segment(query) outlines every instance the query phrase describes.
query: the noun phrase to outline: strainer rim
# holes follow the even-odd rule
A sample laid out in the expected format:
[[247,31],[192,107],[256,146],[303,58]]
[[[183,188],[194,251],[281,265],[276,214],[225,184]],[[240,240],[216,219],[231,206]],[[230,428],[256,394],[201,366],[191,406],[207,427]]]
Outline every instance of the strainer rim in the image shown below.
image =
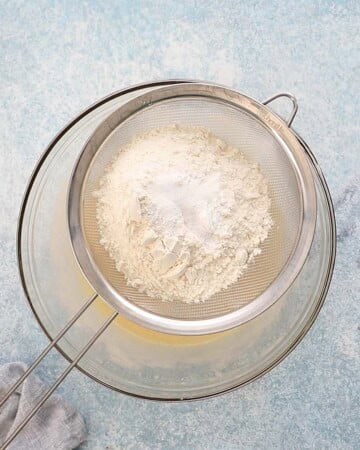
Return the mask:
[[[166,333],[185,335],[198,335],[219,332],[232,328],[248,321],[262,313],[279,299],[292,284],[304,264],[312,243],[316,222],[316,193],[311,171],[304,153],[295,135],[283,120],[268,108],[254,99],[242,93],[223,86],[209,83],[193,83],[192,82],[157,88],[128,101],[113,112],[99,125],[83,147],[73,169],[68,190],[68,223],[72,247],[77,261],[86,278],[98,294],[119,312],[143,326]],[[239,309],[213,318],[194,320],[184,320],[167,317],[145,310],[123,297],[104,277],[92,257],[86,243],[86,239],[82,231],[82,219],[80,203],[83,183],[86,177],[87,169],[102,142],[115,128],[145,107],[157,102],[185,96],[204,96],[230,103],[254,115],[295,159],[292,163],[297,178],[300,185],[302,221],[297,241],[292,254],[277,277],[258,297]],[[119,115],[124,118],[119,121]]]

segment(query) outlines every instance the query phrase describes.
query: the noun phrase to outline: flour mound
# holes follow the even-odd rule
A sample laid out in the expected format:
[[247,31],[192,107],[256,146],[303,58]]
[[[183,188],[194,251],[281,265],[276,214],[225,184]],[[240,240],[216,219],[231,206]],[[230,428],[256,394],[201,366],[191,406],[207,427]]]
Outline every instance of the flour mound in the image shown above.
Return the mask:
[[122,148],[101,179],[98,190],[94,194],[97,199],[97,221],[101,237],[101,243],[114,261],[118,270],[124,273],[127,283],[150,296],[166,301],[180,300],[187,303],[197,303],[202,302],[234,282],[243,274],[248,264],[261,250],[259,246],[267,237],[272,224],[267,183],[258,166],[247,161],[239,150],[230,146],[204,128],[172,126],[156,129],[136,137],[126,146]]

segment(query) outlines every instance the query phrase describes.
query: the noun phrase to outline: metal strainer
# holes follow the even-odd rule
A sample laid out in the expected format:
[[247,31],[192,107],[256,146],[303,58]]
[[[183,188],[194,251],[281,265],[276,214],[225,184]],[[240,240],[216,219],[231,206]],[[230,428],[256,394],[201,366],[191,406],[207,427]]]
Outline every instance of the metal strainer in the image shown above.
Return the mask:
[[[84,274],[97,293],[109,303],[120,313],[146,327],[164,332],[185,335],[197,335],[222,331],[241,324],[259,314],[274,303],[290,287],[306,259],[313,238],[316,216],[316,197],[312,176],[303,150],[289,127],[297,109],[287,124],[262,104],[244,95],[226,88],[209,84],[192,83],[175,85],[157,89],[131,100],[113,113],[98,127],[85,146],[74,169],[69,190],[68,205],[69,228],[75,255]],[[268,238],[262,245],[262,253],[254,259],[243,276],[233,285],[200,304],[187,304],[180,301],[166,302],[148,296],[127,285],[124,275],[116,270],[114,262],[101,245],[96,216],[96,200],[93,195],[106,168],[117,153],[137,134],[171,124],[202,126],[241,151],[252,162],[257,163],[268,181],[272,203],[271,212],[274,224]]]

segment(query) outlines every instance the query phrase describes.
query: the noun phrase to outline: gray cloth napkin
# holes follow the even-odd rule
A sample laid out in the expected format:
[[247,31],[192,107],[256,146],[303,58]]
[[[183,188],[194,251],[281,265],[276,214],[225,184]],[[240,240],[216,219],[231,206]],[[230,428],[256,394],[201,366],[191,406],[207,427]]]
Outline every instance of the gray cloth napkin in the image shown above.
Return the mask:
[[[8,449],[17,450],[67,450],[76,448],[85,438],[86,434],[84,421],[78,412],[58,395],[53,394],[9,446]],[[31,374],[9,399],[0,410],[0,446],[33,407],[46,388],[36,376]],[[17,362],[6,364],[0,368],[0,399],[4,396],[13,383],[23,374],[27,367],[24,363]]]

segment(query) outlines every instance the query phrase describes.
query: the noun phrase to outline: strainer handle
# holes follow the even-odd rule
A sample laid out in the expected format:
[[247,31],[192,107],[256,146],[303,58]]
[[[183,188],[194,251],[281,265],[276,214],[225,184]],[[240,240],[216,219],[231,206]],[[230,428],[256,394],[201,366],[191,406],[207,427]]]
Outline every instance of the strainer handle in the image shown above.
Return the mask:
[[[27,424],[35,415],[47,400],[66,377],[95,342],[114,320],[119,313],[115,312],[107,318],[107,319],[87,343],[74,358],[71,363],[57,379],[54,383],[45,393],[21,422],[17,426],[2,444],[0,450],[5,450]],[[0,402],[1,407],[15,391],[17,388],[38,365],[55,345],[65,334],[77,320],[88,308],[98,296],[95,292],[87,301],[83,306],[64,327],[49,344],[23,375],[10,389]]]
[[290,99],[293,105],[293,108],[291,112],[290,117],[286,120],[285,121],[289,128],[290,127],[295,117],[298,110],[298,104],[296,99],[294,95],[290,93],[285,92],[283,93],[279,93],[267,99],[262,104],[267,105],[273,101],[279,98],[284,97]]

